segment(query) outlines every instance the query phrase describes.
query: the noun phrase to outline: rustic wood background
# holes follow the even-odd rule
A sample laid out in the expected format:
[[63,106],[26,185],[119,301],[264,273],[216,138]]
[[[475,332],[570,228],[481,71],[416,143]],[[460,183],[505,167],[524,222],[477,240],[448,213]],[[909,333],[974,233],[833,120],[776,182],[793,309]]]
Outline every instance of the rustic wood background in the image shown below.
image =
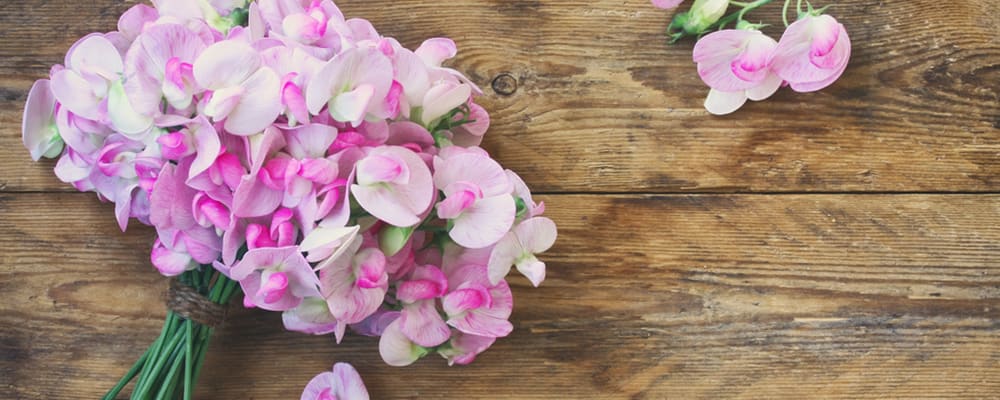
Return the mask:
[[[749,104],[732,117],[710,117],[702,108],[704,89],[690,60],[691,41],[668,47],[662,34],[672,13],[654,9],[647,0],[553,0],[369,1],[339,1],[346,15],[370,18],[381,31],[415,47],[424,38],[443,35],[456,39],[461,52],[453,64],[484,88],[494,124],[485,145],[504,165],[521,173],[545,202],[562,235],[548,257],[550,278],[537,290],[515,277],[515,332],[467,367],[449,367],[433,356],[405,369],[382,365],[374,338],[351,337],[338,346],[328,337],[311,337],[283,331],[278,314],[239,309],[215,338],[196,397],[204,399],[296,399],[307,380],[341,360],[357,366],[375,399],[437,399],[1000,398],[1000,2],[993,0],[841,1],[830,11],[847,26],[855,46],[850,66],[840,82],[816,94],[798,94],[785,89],[767,102]],[[160,297],[166,283],[147,262],[153,231],[137,227],[122,235],[115,226],[112,207],[56,181],[52,162],[32,163],[20,142],[20,117],[27,90],[82,34],[113,29],[118,15],[134,1],[2,0],[0,12],[0,399],[94,399],[110,387],[157,334],[165,312]],[[780,27],[777,4],[753,15]]]

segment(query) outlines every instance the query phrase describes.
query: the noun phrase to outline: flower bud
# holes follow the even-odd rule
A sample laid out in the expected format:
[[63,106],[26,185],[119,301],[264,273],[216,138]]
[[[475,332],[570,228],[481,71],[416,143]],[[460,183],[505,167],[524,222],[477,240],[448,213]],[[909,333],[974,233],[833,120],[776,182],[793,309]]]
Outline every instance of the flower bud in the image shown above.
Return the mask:
[[682,26],[685,32],[689,34],[701,34],[723,17],[729,5],[729,0],[696,0],[693,4]]
[[386,256],[391,257],[400,251],[407,243],[415,230],[414,227],[403,228],[389,225],[382,228],[379,234],[379,247]]

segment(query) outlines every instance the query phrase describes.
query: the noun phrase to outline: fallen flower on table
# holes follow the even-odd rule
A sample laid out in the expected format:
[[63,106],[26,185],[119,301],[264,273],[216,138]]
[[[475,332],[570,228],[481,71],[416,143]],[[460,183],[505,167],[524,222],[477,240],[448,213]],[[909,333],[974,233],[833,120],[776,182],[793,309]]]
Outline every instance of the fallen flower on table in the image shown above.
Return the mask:
[[[851,54],[851,43],[845,27],[833,17],[824,13],[827,7],[815,10],[810,3],[803,9],[801,0],[797,0],[798,20],[788,25],[787,14],[791,0],[785,1],[782,15],[787,29],[778,42],[758,31],[765,25],[751,23],[744,19],[747,13],[773,1],[761,0],[748,2],[697,0],[689,11],[676,14],[668,29],[668,33],[674,42],[686,36],[700,36],[693,52],[693,61],[698,64],[699,75],[710,90],[704,104],[710,114],[723,115],[736,111],[748,100],[760,101],[769,97],[785,84],[797,92],[811,92],[825,88],[837,80],[845,70]],[[677,7],[682,1],[652,0],[653,5],[659,8],[669,9]],[[736,5],[739,10],[727,16],[723,16],[729,5]],[[725,29],[732,23],[736,29]]]
[[369,400],[369,395],[365,386],[359,374],[350,364],[344,363],[336,363],[333,367],[332,371],[326,371],[316,376],[308,382],[301,396],[301,400]]

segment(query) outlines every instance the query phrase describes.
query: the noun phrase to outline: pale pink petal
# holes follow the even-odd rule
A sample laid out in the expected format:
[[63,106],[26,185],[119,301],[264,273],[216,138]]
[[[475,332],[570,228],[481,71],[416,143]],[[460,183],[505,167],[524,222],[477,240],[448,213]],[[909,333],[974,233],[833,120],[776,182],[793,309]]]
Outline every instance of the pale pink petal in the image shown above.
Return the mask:
[[344,400],[369,400],[369,395],[365,386],[359,374],[350,364],[342,363],[336,363],[333,368],[334,375],[336,375],[338,383],[338,398]]
[[453,58],[457,55],[457,47],[454,41],[448,38],[432,38],[423,42],[419,48],[414,53],[429,66],[439,67],[446,60]]
[[708,112],[715,115],[724,115],[729,114],[739,109],[746,102],[747,98],[744,90],[733,92],[724,92],[714,89],[710,89],[704,105]]
[[89,35],[76,43],[67,55],[68,59],[66,67],[81,73],[95,74],[109,81],[119,79],[123,71],[123,64],[122,57],[112,42],[100,35]]
[[374,94],[375,87],[371,85],[363,84],[352,90],[336,96],[330,106],[330,112],[334,120],[341,122],[348,122],[355,126],[359,125],[362,121],[367,113],[368,108]]
[[61,105],[74,114],[78,116],[92,120],[100,120],[101,116],[99,106],[102,99],[96,96],[90,82],[89,82],[73,70],[65,69],[52,74],[51,89],[55,97]]
[[517,236],[525,251],[535,254],[542,253],[550,249],[556,240],[557,234],[557,229],[555,224],[551,219],[544,217],[536,217],[525,220],[512,230]]
[[153,8],[144,4],[136,4],[130,8],[119,18],[117,26],[119,31],[130,41],[134,41],[142,32],[146,25],[154,22],[158,17],[158,12]]
[[495,341],[496,337],[491,337],[472,335],[458,332],[455,333],[450,341],[450,346],[440,349],[438,353],[448,360],[449,366],[456,364],[461,365],[466,365],[474,361],[477,355],[489,348]]
[[239,103],[226,118],[225,129],[233,134],[242,135],[252,135],[262,131],[273,123],[282,111],[282,107],[280,99],[280,79],[274,71],[266,67],[260,69],[248,78],[242,85],[245,94],[240,99]]
[[745,90],[754,86],[766,77],[771,58],[777,45],[775,41],[758,31],[728,29],[711,33],[699,40],[694,49],[693,59],[698,65],[698,72],[704,82],[713,89],[725,91]]
[[491,284],[498,284],[509,272],[511,268],[518,259],[523,256],[526,252],[517,237],[516,233],[510,232],[501,239],[493,249],[488,262],[488,274]]
[[483,248],[497,243],[510,229],[515,219],[516,207],[513,197],[509,195],[501,195],[494,197],[490,197],[479,200],[470,208],[464,211],[459,217],[454,220],[454,226],[449,232],[450,237],[458,244],[469,248]]
[[197,154],[191,165],[189,176],[193,177],[197,176],[212,166],[220,154],[222,149],[218,134],[213,125],[209,123],[207,119],[203,117],[198,117],[193,124],[188,127],[194,134]]
[[453,155],[445,159],[435,159],[434,183],[436,188],[442,190],[452,183],[464,181],[474,183],[480,187],[485,197],[491,197],[509,194],[513,191],[513,187],[505,171],[495,160],[483,155],[471,153]]
[[179,252],[175,252],[163,246],[163,245],[158,239],[154,244],[151,254],[151,262],[158,271],[165,276],[176,276],[196,266],[192,261],[190,256],[184,253]]
[[294,157],[298,159],[313,158],[322,158],[326,156],[326,151],[336,139],[337,135],[337,129],[331,126],[318,123],[312,123],[305,125],[300,125],[294,128],[285,131],[287,143],[286,151]]
[[768,76],[765,80],[761,81],[759,85],[747,90],[746,94],[749,100],[760,101],[768,98],[776,92],[780,87],[783,81],[780,77],[772,72]]
[[421,119],[425,124],[429,124],[444,116],[456,108],[467,102],[470,98],[472,89],[468,84],[456,84],[448,82],[441,82],[428,90],[423,99],[423,111],[421,115]]
[[175,229],[184,230],[198,225],[191,211],[196,192],[185,184],[186,177],[186,171],[172,164],[167,163],[160,172],[151,192],[151,210],[150,221],[157,227],[163,229]]
[[681,4],[685,0],[652,0],[653,6],[663,9],[671,9],[675,8]]
[[433,347],[441,344],[447,341],[451,334],[450,330],[438,311],[433,300],[423,300],[413,304],[404,306],[399,320],[400,324],[400,329],[405,336],[412,341],[417,344],[424,347]]
[[382,358],[388,365],[399,367],[410,365],[417,360],[429,352],[413,342],[404,335],[401,330],[401,317],[388,325],[382,335],[379,342],[379,352]]
[[249,30],[251,37],[255,41],[263,38],[267,33],[267,25],[261,13],[258,2],[251,2],[248,11],[248,25],[247,29]]
[[840,29],[840,37],[835,48],[827,57],[830,58],[839,57],[839,64],[834,72],[824,79],[813,82],[799,82],[791,83],[792,89],[798,92],[810,92],[822,89],[830,85],[838,79],[846,69],[851,52],[851,42],[845,30]]
[[[421,105],[425,94],[430,87],[430,78],[425,61],[412,52],[406,49],[399,49],[394,60],[396,71],[395,78],[403,87],[403,92],[405,96],[406,106],[413,107]],[[409,115],[409,111],[408,107],[404,107],[402,111],[404,115]]]
[[516,263],[516,266],[519,272],[527,278],[535,287],[539,286],[546,276],[546,265],[533,256],[530,256]]
[[351,190],[360,205],[367,211],[377,218],[399,227],[407,227],[412,226],[420,222],[420,216],[431,207],[435,194],[430,170],[421,158],[411,151],[402,147],[386,146],[375,149],[370,155],[385,155],[404,161],[409,171],[409,179],[406,184],[380,183],[371,186],[361,185],[352,185]]
[[[257,51],[248,44],[240,41],[232,40],[226,40],[214,44],[203,51],[193,65],[194,69],[193,73],[199,86],[212,90],[216,90],[241,84],[257,71],[261,64],[261,58]],[[275,95],[278,89],[274,89]]]
[[50,87],[50,81],[43,79],[35,82],[28,94],[22,121],[22,140],[24,145],[28,149],[32,159],[36,161],[43,157],[53,158],[59,155],[63,148],[63,144],[56,126],[54,113],[56,101]]
[[849,60],[851,49],[850,40],[843,26],[828,14],[815,17],[809,16],[801,19],[790,25],[780,39],[774,58],[774,71],[797,91],[815,91],[827,86],[837,79],[843,72]]
[[112,127],[117,131],[133,138],[136,138],[148,131],[153,127],[153,118],[139,113],[134,109],[126,95],[125,90],[121,81],[114,81],[111,86],[108,95],[108,114]]

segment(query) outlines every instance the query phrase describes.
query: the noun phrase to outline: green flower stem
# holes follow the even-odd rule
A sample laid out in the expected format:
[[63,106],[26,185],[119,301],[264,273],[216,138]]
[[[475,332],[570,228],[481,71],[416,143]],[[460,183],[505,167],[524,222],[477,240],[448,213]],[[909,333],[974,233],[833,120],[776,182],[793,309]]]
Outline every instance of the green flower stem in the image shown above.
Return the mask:
[[143,354],[123,377],[114,388],[113,387],[101,400],[113,400],[120,392],[139,372],[145,364],[150,354],[150,349],[146,349],[148,350]]
[[190,320],[186,322],[185,359],[184,388],[184,400],[191,400],[193,389],[192,383],[193,363],[193,342],[194,336],[192,327],[194,323]]
[[740,21],[746,13],[767,4],[772,2],[774,0],[758,0],[751,3],[747,3],[738,11],[724,17],[708,28],[708,30],[719,29],[731,23]]
[[164,367],[168,358],[169,358],[172,352],[168,350],[174,349],[182,338],[182,335],[178,335],[174,334],[170,339],[166,346],[165,351],[160,354],[158,358],[154,359],[153,363],[153,367],[150,373],[151,378],[138,387],[137,392],[141,395],[150,391],[153,383],[160,372]]
[[[173,392],[176,387],[177,381],[175,378],[180,369],[185,363],[178,362],[178,358],[182,358],[184,354],[182,345],[179,340],[176,347],[173,352],[173,358],[174,362],[170,363],[170,368],[155,398],[157,400],[164,400],[173,398]],[[186,338],[187,336],[186,332],[177,335],[177,338]]]
[[214,329],[206,326],[200,339],[200,344],[197,352],[192,381],[192,385],[196,384],[206,355],[208,346],[209,346]]
[[[214,329],[186,319],[172,311],[168,311],[163,327],[158,337],[120,380],[102,399],[113,400],[131,381],[135,381],[130,398],[134,400],[173,399],[182,398],[186,400],[192,399],[197,379],[203,365]],[[237,292],[238,283],[222,275],[207,265],[198,269],[186,272],[177,278],[181,283],[189,285],[216,304],[227,304]]]
[[783,22],[785,27],[788,27],[789,23],[788,22],[787,15],[788,9],[790,5],[791,0],[785,0],[782,11],[782,16]]

